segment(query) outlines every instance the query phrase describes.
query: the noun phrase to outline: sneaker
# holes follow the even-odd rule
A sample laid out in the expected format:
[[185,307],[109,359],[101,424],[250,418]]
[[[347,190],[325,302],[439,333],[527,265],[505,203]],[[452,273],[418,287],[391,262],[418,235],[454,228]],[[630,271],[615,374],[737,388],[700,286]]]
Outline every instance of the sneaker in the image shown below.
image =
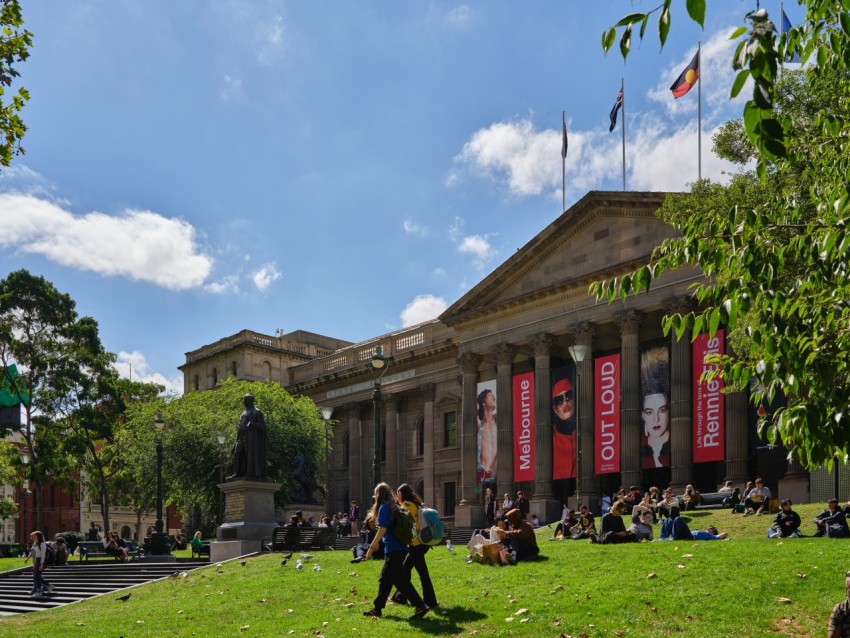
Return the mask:
[[429,607],[423,604],[421,607],[417,607],[413,615],[413,618],[422,618],[430,611]]
[[397,593],[391,597],[390,600],[392,603],[400,605],[406,605],[407,601],[401,596]]
[[371,609],[363,612],[362,612],[364,616],[371,617],[375,617],[379,618],[383,616],[381,610],[374,608]]
[[743,512],[742,516],[745,517],[747,517],[751,512],[751,510],[747,509]]
[[44,597],[44,594],[41,592],[36,592],[31,595],[31,598],[36,599],[40,599]]
[[588,537],[590,543],[593,544],[597,543],[598,541],[597,535],[593,533],[590,533]]

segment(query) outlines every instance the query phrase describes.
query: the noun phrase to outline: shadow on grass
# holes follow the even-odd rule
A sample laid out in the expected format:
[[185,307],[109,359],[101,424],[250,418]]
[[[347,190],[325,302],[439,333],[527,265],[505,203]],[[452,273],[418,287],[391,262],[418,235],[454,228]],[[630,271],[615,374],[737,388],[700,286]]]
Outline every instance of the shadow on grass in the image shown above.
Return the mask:
[[463,624],[484,620],[487,615],[465,607],[455,606],[453,607],[440,607],[439,611],[432,612],[420,619],[413,619],[408,616],[399,616],[385,615],[379,622],[384,622],[388,621],[406,624],[410,623],[423,633],[438,635],[445,634],[456,635],[464,632]]

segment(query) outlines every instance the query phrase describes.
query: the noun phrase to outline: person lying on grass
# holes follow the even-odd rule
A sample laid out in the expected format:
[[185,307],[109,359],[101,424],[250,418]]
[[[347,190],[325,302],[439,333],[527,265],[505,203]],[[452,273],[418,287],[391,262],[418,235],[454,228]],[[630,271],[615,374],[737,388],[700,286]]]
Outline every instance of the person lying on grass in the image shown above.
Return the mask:
[[691,532],[694,540],[702,541],[717,540],[724,540],[728,538],[728,533],[719,533],[715,526],[709,526],[704,530],[695,530]]

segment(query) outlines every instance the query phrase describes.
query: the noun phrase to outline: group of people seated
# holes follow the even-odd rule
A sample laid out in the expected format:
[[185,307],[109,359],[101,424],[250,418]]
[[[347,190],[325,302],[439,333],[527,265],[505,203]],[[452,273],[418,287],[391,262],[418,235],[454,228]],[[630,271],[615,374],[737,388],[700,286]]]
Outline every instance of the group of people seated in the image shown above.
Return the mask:
[[[817,537],[844,538],[850,537],[850,528],[846,519],[850,513],[850,502],[840,509],[838,499],[834,498],[828,501],[826,509],[813,518],[816,530],[813,536]],[[800,530],[801,522],[800,516],[792,509],[792,503],[790,499],[784,499],[781,503],[781,510],[775,515],[773,525],[768,530],[767,534],[769,538],[787,538],[804,536]]]
[[471,562],[477,558],[479,561],[494,564],[514,564],[519,561],[535,559],[539,554],[539,548],[533,526],[520,509],[515,507],[498,516],[491,527],[483,530],[476,530],[467,546],[468,551],[467,562]]
[[[646,542],[654,540],[653,524],[654,520],[654,511],[650,500],[644,499],[641,503],[633,507],[631,519],[631,523],[627,529],[623,516],[627,513],[627,507],[623,502],[617,501],[613,503],[609,511],[602,516],[599,533],[592,532],[587,535],[592,544],[616,544],[634,542]],[[709,526],[704,530],[690,530],[685,522],[679,515],[678,508],[671,508],[661,529],[659,540],[725,540],[728,536],[727,532],[720,533],[715,526]]]

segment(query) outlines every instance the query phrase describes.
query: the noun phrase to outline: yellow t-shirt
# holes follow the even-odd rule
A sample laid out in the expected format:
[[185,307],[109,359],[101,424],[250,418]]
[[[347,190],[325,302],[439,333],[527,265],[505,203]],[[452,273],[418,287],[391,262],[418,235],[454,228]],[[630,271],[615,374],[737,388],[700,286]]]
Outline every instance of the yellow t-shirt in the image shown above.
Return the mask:
[[410,545],[415,546],[422,544],[418,537],[419,529],[418,506],[413,502],[405,501],[404,505],[408,510],[411,514],[416,522],[417,534],[414,538]]

